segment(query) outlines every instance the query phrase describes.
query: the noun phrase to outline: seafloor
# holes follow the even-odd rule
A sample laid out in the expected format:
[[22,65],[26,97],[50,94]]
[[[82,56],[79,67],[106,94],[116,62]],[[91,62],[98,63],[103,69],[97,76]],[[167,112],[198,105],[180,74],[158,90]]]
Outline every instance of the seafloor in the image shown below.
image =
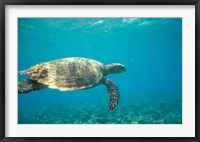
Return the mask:
[[[62,104],[58,106],[50,106],[52,107],[45,106],[41,108],[33,109],[32,111],[24,109],[24,111],[19,112],[19,124],[182,124],[181,101],[166,101],[162,100],[160,101],[156,101],[149,103],[150,102],[141,101],[137,103],[126,103],[122,104],[113,112],[109,112],[107,107],[103,105],[94,105],[84,104],[86,105],[81,107],[78,105],[64,105]],[[73,111],[77,109],[79,111]]]

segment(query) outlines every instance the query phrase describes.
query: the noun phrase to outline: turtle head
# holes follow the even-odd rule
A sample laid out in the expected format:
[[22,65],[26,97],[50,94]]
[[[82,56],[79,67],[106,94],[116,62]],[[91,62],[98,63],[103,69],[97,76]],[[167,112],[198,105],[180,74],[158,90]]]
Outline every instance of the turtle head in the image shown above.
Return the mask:
[[111,63],[113,64],[106,65],[106,68],[105,75],[111,74],[115,74],[125,72],[126,71],[126,67],[124,65],[117,63]]

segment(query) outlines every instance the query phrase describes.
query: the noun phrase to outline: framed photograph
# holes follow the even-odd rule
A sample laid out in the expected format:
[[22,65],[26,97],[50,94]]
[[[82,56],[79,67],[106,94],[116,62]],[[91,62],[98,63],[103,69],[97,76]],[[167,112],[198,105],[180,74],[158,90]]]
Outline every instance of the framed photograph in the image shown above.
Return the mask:
[[88,0],[62,1],[57,2],[52,0],[42,1],[11,1],[1,2],[1,54],[1,103],[0,132],[1,140],[6,142],[35,141],[130,141],[199,141],[199,101],[199,64],[200,4],[199,0],[149,1],[143,0],[121,1],[92,1]]

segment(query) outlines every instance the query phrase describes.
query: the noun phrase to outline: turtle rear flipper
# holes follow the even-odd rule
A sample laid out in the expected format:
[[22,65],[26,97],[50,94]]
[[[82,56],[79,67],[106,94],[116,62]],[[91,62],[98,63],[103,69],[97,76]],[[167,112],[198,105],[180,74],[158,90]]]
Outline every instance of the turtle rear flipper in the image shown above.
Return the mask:
[[115,109],[118,104],[120,96],[117,85],[111,80],[109,79],[103,79],[103,84],[107,87],[109,95],[109,109],[111,112]]
[[21,94],[29,93],[30,92],[43,89],[49,87],[46,85],[44,85],[35,81],[28,79],[24,79],[26,80],[22,80],[21,82],[18,82],[18,93]]

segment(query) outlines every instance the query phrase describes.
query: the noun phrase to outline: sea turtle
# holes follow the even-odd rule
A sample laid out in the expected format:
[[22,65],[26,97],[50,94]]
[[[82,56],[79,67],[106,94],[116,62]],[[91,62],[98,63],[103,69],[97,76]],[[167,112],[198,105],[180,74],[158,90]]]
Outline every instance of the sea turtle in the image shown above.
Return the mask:
[[57,89],[61,91],[70,91],[86,89],[94,87],[103,83],[107,88],[109,96],[109,111],[113,111],[118,104],[119,98],[120,96],[117,85],[111,80],[103,77],[109,74],[121,73],[127,70],[124,65],[117,63],[113,63],[108,65],[104,65],[101,63],[95,60],[85,58],[75,57],[71,57],[69,58],[65,58],[52,61],[38,64],[26,70],[21,71],[17,74],[22,75],[28,75],[31,79],[25,79],[18,83],[18,94],[25,94],[32,91],[39,90],[46,88],[50,88]]

